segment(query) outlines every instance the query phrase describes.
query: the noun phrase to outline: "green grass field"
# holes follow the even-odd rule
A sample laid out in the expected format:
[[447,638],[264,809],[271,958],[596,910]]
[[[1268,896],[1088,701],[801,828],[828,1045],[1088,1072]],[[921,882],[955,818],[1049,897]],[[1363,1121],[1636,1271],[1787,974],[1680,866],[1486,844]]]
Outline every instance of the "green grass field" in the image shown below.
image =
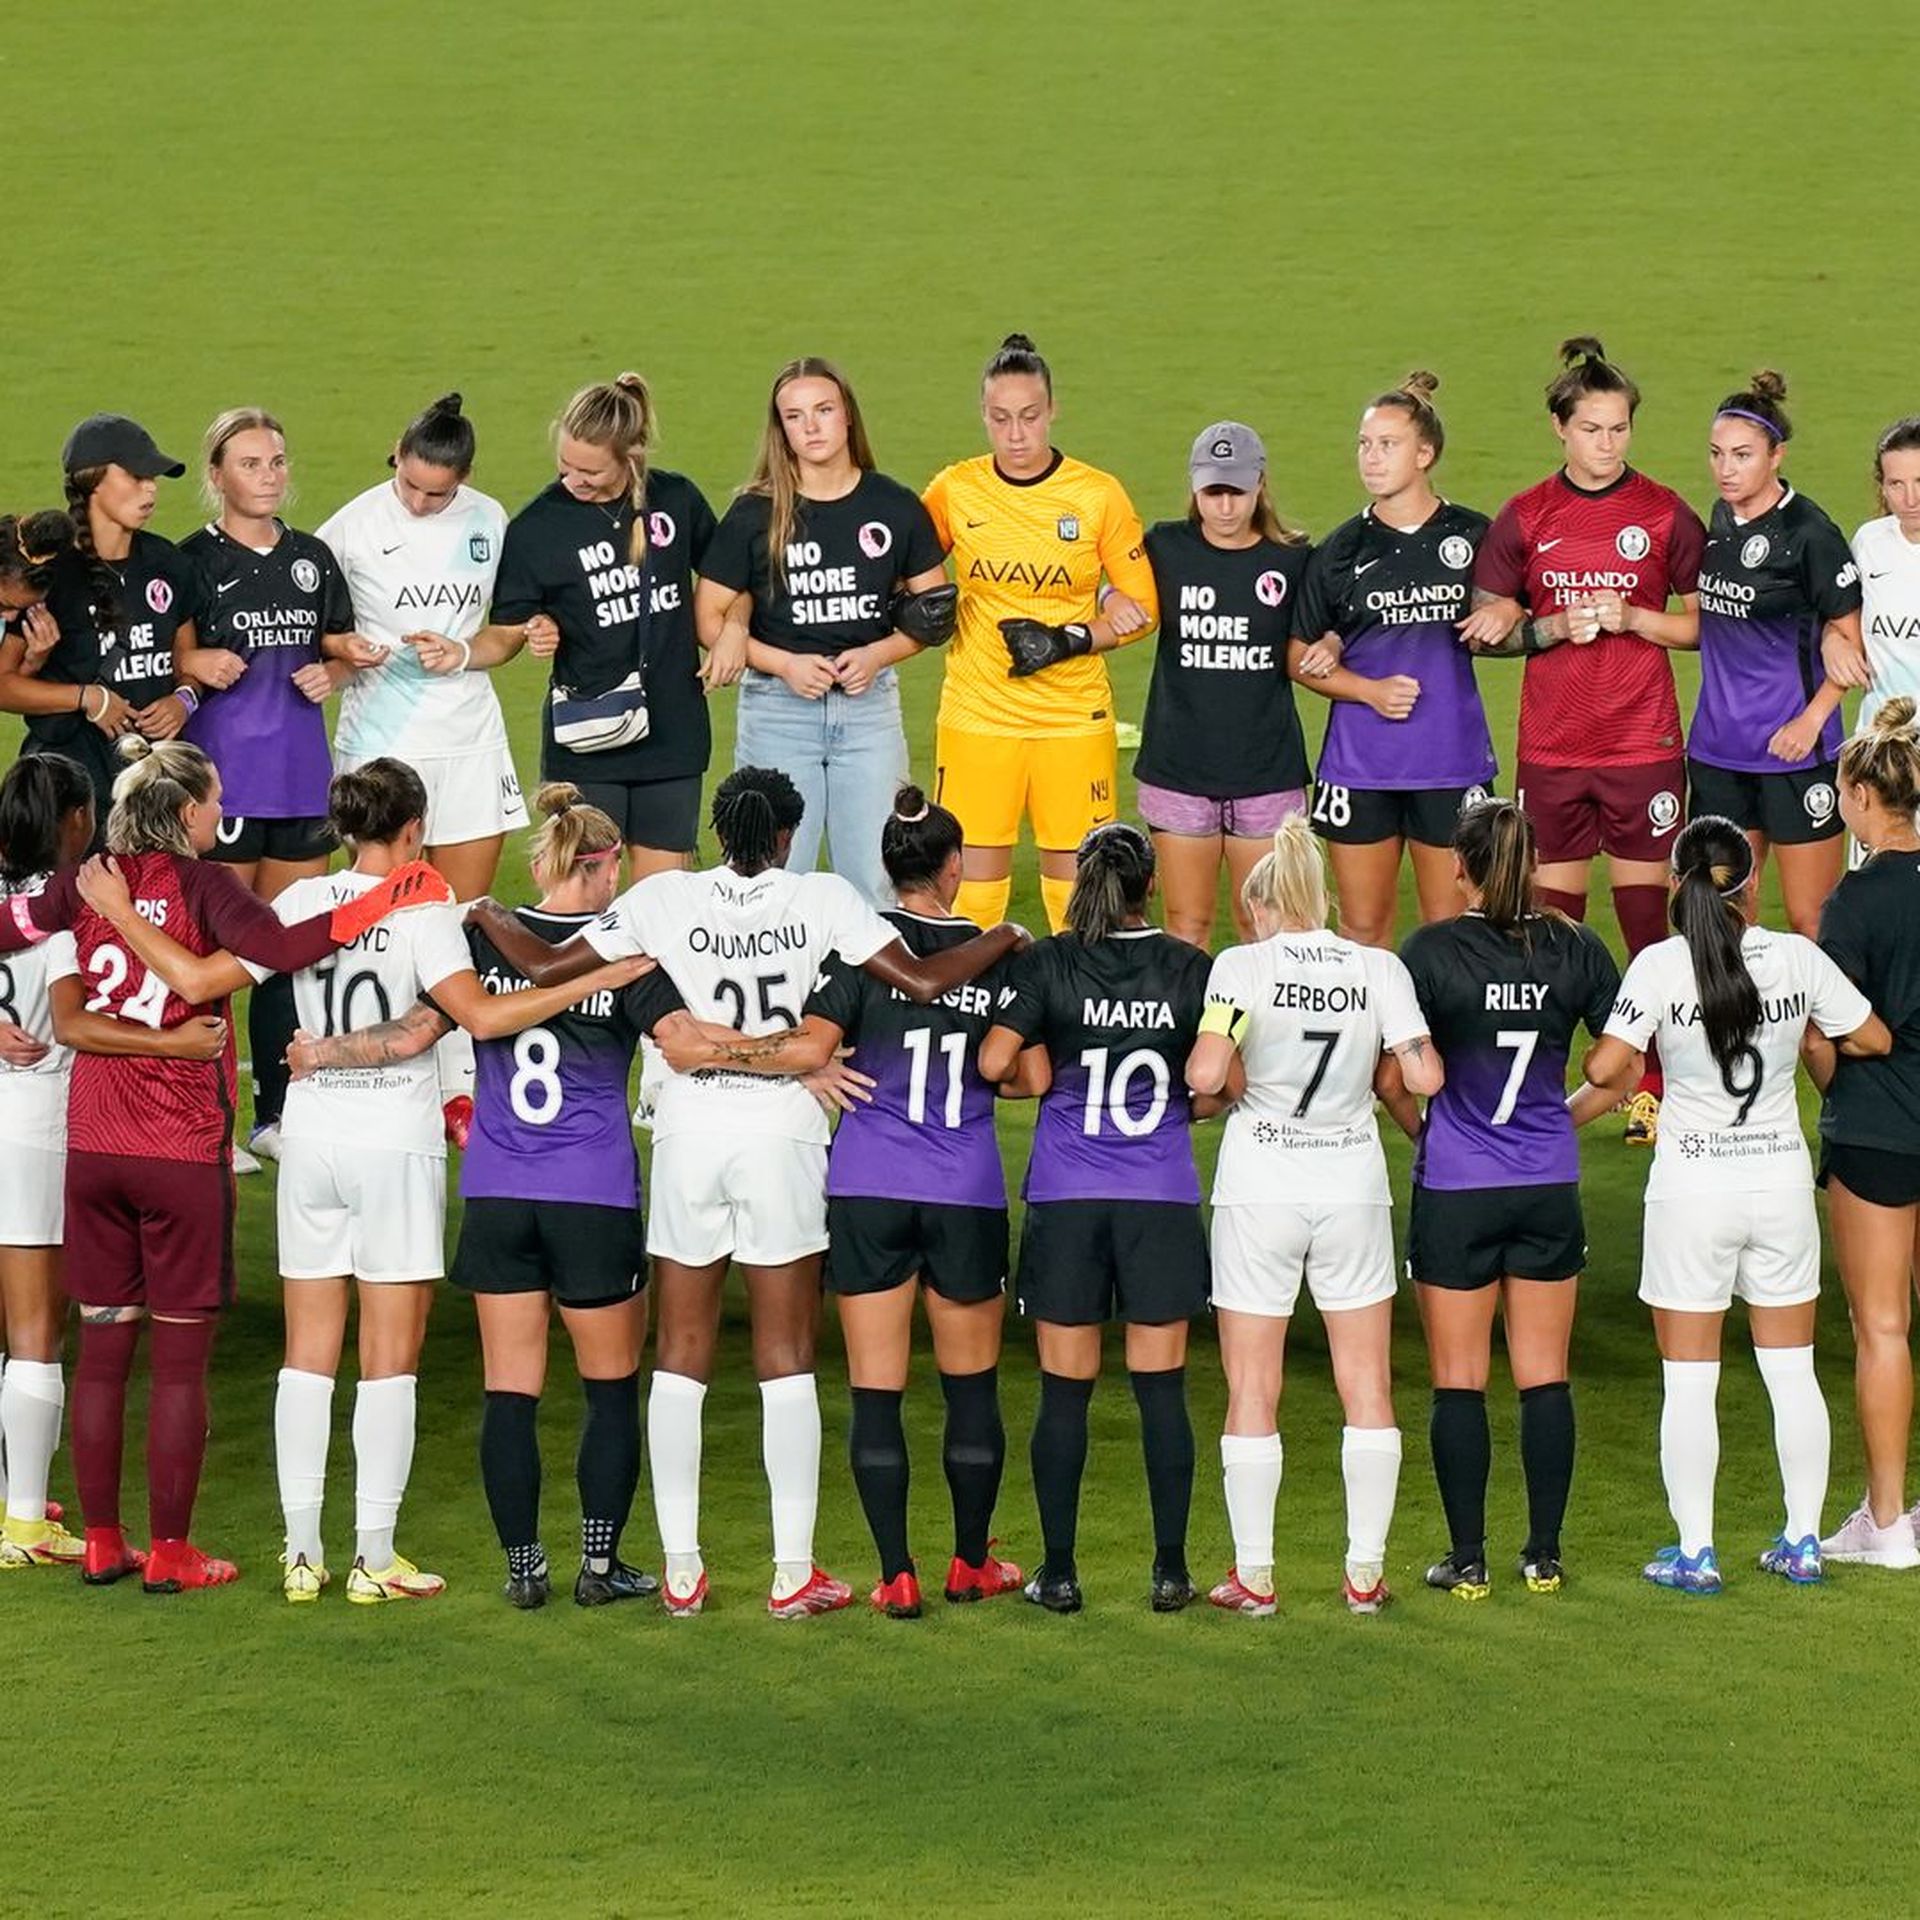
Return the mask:
[[[1135,0],[695,9],[536,5],[130,8],[83,0],[0,37],[5,162],[0,504],[57,498],[56,449],[81,413],[122,407],[185,455],[216,408],[258,400],[288,421],[306,526],[373,479],[400,423],[456,385],[481,431],[479,483],[516,506],[547,476],[544,425],[576,384],[635,365],[655,382],[669,463],[722,500],[747,469],[771,369],[795,352],[828,352],[852,373],[883,465],[909,481],[978,448],[977,366],[1006,330],[1030,330],[1056,365],[1062,445],[1123,475],[1148,518],[1178,510],[1190,435],[1224,413],[1263,429],[1285,509],[1318,532],[1354,509],[1349,439],[1360,402],[1415,363],[1441,371],[1449,492],[1487,510],[1552,464],[1538,393],[1561,335],[1596,330],[1646,388],[1636,462],[1704,501],[1707,411],[1759,363],[1792,375],[1796,478],[1848,528],[1867,512],[1871,436],[1916,403],[1897,171],[1920,25],[1884,8],[1413,5],[1179,12]],[[43,1575],[5,1582],[0,1633],[15,1674],[3,1911],[898,1913],[979,1910],[1339,1913],[1908,1910],[1915,1588],[1863,1571],[1796,1593],[1745,1570],[1778,1519],[1764,1396],[1737,1346],[1723,1391],[1722,1602],[1700,1607],[1641,1587],[1637,1565],[1668,1534],[1655,1456],[1658,1367],[1635,1289],[1643,1163],[1604,1130],[1586,1149],[1592,1251],[1575,1363],[1583,1446],[1562,1597],[1460,1608],[1417,1587],[1443,1532],[1426,1460],[1424,1362],[1408,1302],[1397,1370],[1408,1452],[1391,1571],[1404,1603],[1371,1622],[1339,1608],[1338,1417],[1317,1322],[1302,1316],[1288,1395],[1282,1618],[1270,1624],[1146,1611],[1146,1510],[1130,1396],[1117,1375],[1097,1395],[1082,1558],[1090,1611],[1063,1622],[1008,1601],[896,1627],[862,1611],[793,1628],[768,1623],[757,1407],[737,1312],[708,1414],[706,1540],[718,1597],[707,1617],[507,1611],[475,1464],[478,1359],[468,1303],[442,1297],[424,1358],[420,1454],[402,1538],[453,1590],[419,1611],[280,1603],[270,1407],[280,1348],[268,1173],[243,1195],[243,1295],[217,1357],[216,1431],[197,1531],[246,1570],[233,1590],[163,1602]],[[822,1561],[864,1582],[872,1554],[844,1466],[844,1367],[828,1330]],[[1036,1391],[1030,1338],[1013,1328],[1003,1377],[1013,1451],[998,1530],[1016,1559],[1038,1551],[1024,1448]],[[1201,1461],[1192,1548],[1200,1574],[1229,1557],[1212,1444],[1223,1400],[1209,1332],[1190,1368]],[[923,1357],[909,1401],[919,1553],[944,1564],[936,1383]],[[549,1547],[571,1565],[576,1388],[558,1352],[546,1421]],[[1858,1487],[1846,1324],[1836,1285],[1822,1320],[1838,1515]],[[1512,1400],[1496,1381],[1494,1536],[1505,1554],[1522,1535]],[[338,1564],[352,1513],[344,1382],[328,1526]],[[522,661],[502,677],[529,773],[537,674]],[[935,668],[905,674],[916,765],[931,747]],[[1514,679],[1484,672],[1503,756],[1511,751]],[[1119,664],[1122,712],[1139,714],[1145,650]],[[187,482],[163,497],[162,532],[194,524]],[[653,1558],[644,1493],[632,1540]],[[1041,919],[1024,871],[1014,909]]]

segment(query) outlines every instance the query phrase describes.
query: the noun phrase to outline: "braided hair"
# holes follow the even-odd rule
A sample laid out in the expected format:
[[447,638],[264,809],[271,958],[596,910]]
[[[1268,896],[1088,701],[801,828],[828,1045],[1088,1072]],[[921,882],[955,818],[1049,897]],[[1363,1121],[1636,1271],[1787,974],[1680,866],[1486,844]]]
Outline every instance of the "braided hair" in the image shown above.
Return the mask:
[[1155,873],[1155,856],[1149,837],[1128,822],[1112,821],[1095,827],[1084,838],[1077,852],[1075,878],[1066,910],[1067,927],[1088,945],[1107,938],[1144,911]]
[[784,856],[779,836],[792,834],[804,815],[804,801],[797,787],[785,773],[773,768],[741,767],[724,779],[714,793],[710,818],[725,861],[742,874],[753,874],[780,863]]

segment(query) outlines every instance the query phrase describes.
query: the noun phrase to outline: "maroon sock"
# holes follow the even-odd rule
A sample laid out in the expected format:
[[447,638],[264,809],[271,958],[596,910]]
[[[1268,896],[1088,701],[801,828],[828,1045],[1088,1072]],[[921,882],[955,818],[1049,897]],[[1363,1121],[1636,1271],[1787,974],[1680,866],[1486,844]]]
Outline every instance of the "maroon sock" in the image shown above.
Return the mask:
[[139,1321],[104,1322],[83,1321],[69,1407],[71,1457],[84,1526],[108,1528],[119,1527],[125,1408],[129,1376],[139,1334]]
[[1538,887],[1536,891],[1539,902],[1545,908],[1557,911],[1576,922],[1583,922],[1586,910],[1586,895],[1545,887]]
[[[1615,909],[1630,960],[1645,948],[1669,937],[1668,896],[1665,887],[1648,885],[1616,886],[1612,891]],[[1658,1098],[1663,1090],[1663,1080],[1656,1047],[1651,1042],[1646,1053],[1646,1066],[1638,1090],[1651,1092]]]
[[155,1540],[187,1539],[208,1438],[207,1375],[217,1322],[201,1320],[188,1322],[156,1321],[151,1332],[151,1392],[148,1423],[148,1471],[151,1533]]

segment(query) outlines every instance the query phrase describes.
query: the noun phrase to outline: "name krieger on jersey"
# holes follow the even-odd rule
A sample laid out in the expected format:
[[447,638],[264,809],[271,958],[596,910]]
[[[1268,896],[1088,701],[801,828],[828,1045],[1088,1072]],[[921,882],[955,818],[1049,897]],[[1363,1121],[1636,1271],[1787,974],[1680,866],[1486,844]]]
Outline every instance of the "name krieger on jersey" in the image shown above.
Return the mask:
[[[1013,1000],[1016,991],[1011,987],[1003,988],[997,993],[979,982],[965,983],[942,994],[932,1004],[969,1016],[987,1017]],[[897,988],[888,988],[888,1000],[894,1003],[914,1004],[909,996]]]

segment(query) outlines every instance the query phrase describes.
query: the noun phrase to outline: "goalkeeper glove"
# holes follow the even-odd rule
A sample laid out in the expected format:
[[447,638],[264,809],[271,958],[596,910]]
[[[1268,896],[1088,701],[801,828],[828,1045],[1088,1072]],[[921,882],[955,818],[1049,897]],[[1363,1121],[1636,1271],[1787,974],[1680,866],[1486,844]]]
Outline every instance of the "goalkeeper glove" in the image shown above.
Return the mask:
[[1011,661],[1008,673],[1011,678],[1028,677],[1064,660],[1089,654],[1093,644],[1091,631],[1085,624],[1077,623],[1055,626],[1025,617],[1002,619],[999,624]]

